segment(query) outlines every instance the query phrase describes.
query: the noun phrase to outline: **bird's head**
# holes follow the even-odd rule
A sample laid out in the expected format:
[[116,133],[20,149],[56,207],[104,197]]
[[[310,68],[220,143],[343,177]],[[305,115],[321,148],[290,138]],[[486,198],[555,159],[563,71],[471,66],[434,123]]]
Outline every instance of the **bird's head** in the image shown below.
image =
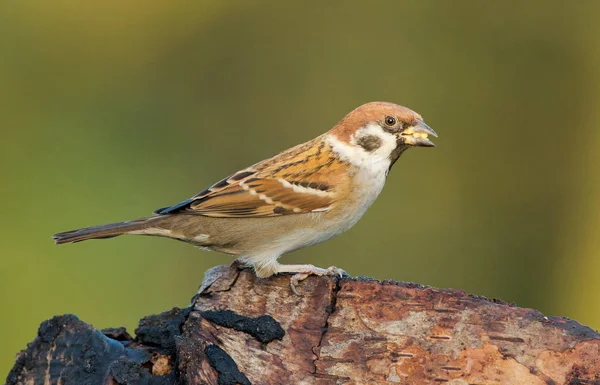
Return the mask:
[[342,145],[348,146],[347,157],[354,153],[357,159],[351,163],[359,163],[358,157],[363,158],[368,161],[379,160],[389,160],[391,166],[405,150],[411,147],[434,147],[435,145],[428,137],[429,135],[437,137],[436,132],[427,125],[419,114],[405,107],[387,102],[371,102],[358,107],[341,120],[329,133]]

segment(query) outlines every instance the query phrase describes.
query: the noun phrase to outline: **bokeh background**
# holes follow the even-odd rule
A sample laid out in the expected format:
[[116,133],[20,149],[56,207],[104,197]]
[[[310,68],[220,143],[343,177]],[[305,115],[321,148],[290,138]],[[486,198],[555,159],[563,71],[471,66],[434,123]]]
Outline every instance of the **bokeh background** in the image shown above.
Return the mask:
[[398,102],[418,111],[440,135],[437,149],[411,149],[396,165],[380,198],[353,230],[333,240],[283,257],[283,261],[343,266],[350,274],[413,281],[440,287],[452,287],[538,309],[546,314],[567,316],[598,329],[600,325],[600,41],[600,2],[498,1],[247,2],[243,1],[182,2],[110,1],[85,2],[32,0],[0,3],[0,218],[0,312],[0,376],[6,376],[17,352],[35,337],[38,323],[56,314],[71,312],[98,327],[126,325],[131,332],[141,316],[188,304],[207,268],[232,261],[229,257],[160,238],[128,237],[56,247],[50,239],[53,233],[79,227],[145,216],[157,208],[183,200],[230,173],[326,131],[355,106],[375,99]]

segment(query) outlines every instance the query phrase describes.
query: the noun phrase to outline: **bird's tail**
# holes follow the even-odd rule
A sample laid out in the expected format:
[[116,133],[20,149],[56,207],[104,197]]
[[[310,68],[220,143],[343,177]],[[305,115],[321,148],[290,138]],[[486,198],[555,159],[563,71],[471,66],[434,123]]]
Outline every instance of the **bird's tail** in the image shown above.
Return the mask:
[[159,217],[155,216],[128,221],[112,223],[73,230],[55,234],[53,238],[56,244],[73,243],[91,239],[97,239],[110,238],[125,234],[143,234],[144,230],[154,225],[154,223]]

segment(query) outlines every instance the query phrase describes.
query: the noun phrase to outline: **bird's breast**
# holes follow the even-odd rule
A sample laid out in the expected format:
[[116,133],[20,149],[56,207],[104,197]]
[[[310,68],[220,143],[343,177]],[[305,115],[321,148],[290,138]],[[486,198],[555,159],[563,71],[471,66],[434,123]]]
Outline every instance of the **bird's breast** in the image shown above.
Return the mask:
[[386,174],[385,170],[373,173],[372,170],[357,170],[354,175],[349,193],[338,201],[334,210],[336,211],[341,232],[345,231],[352,227],[365,213],[368,208],[373,204],[381,192],[385,184],[386,178]]

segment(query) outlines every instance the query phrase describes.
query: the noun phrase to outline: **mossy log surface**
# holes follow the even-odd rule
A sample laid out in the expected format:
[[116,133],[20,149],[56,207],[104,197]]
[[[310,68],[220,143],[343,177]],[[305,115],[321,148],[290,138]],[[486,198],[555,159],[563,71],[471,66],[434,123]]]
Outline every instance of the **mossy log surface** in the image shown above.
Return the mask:
[[7,379],[7,384],[146,384],[150,385],[175,384],[261,385],[282,384],[420,384],[485,385],[506,384],[557,385],[561,384],[600,385],[600,334],[567,318],[547,317],[535,310],[522,308],[455,290],[440,289],[407,283],[356,278],[311,277],[299,284],[300,296],[291,293],[288,274],[259,280],[251,271],[232,266],[218,266],[208,271],[199,293],[188,307],[142,318],[134,339],[122,328],[99,330],[71,315],[58,316],[42,323],[36,339],[21,353]]

